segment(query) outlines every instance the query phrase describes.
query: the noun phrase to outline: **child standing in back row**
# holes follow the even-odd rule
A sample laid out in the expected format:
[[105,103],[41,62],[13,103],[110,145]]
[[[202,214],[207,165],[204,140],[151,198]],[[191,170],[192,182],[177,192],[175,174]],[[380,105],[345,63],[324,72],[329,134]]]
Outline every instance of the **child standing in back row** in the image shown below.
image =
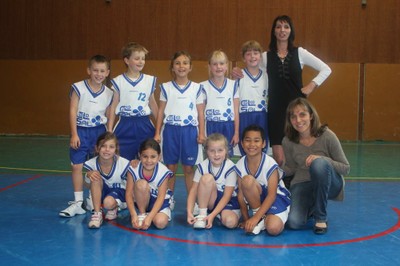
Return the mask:
[[[240,122],[239,129],[240,139],[242,139],[242,131],[248,126],[254,124],[260,125],[263,129],[265,133],[264,139],[265,139],[268,146],[267,106],[268,86],[268,79],[265,71],[261,70],[259,65],[261,60],[262,47],[257,41],[248,41],[242,45],[242,56],[246,67],[242,70],[243,74],[243,78],[236,80],[239,93],[240,102],[239,111]],[[245,154],[240,142],[239,145],[241,155]],[[267,147],[266,145],[265,150],[266,152]]]
[[114,131],[120,143],[120,152],[121,156],[129,160],[137,159],[138,155],[139,145],[148,138],[154,137],[155,129],[150,117],[151,114],[155,120],[157,118],[158,108],[154,97],[154,93],[156,84],[156,77],[141,73],[145,63],[145,58],[148,52],[146,48],[139,44],[132,42],[126,45],[123,49],[122,54],[124,62],[127,67],[127,71],[112,80],[112,87],[116,92],[114,97],[113,106],[115,113],[111,113],[111,122],[115,121],[115,115],[119,115],[119,119],[114,129]]
[[216,50],[211,55],[209,59],[209,80],[202,82],[205,107],[205,113],[206,131],[207,137],[213,133],[220,133],[226,137],[229,142],[229,157],[233,157],[233,147],[237,145],[239,141],[239,96],[235,81],[227,78],[226,77],[228,69],[228,57],[222,50]]
[[[201,91],[201,85],[189,80],[188,75],[192,69],[192,64],[191,57],[186,51],[180,51],[175,53],[171,61],[170,68],[175,80],[161,84],[161,89],[158,118],[156,125],[156,133],[154,137],[155,140],[162,143],[163,157],[164,164],[175,174],[169,180],[169,188],[173,193],[175,185],[175,176],[179,162],[181,162],[185,178],[187,193],[191,186],[194,173],[194,166],[196,162],[202,159],[202,152],[198,144],[204,143],[204,109]],[[172,198],[172,203],[171,210],[175,206]]]
[[83,206],[83,178],[82,174],[83,164],[89,158],[94,156],[95,148],[95,144],[98,137],[107,130],[111,132],[111,127],[109,118],[110,112],[110,107],[113,97],[113,92],[103,84],[110,72],[110,61],[105,57],[101,55],[95,55],[89,61],[87,72],[90,78],[73,84],[70,93],[70,127],[71,131],[70,148],[70,157],[72,168],[72,178],[74,193],[74,201],[69,202],[69,206],[58,214],[63,217],[72,217],[78,214],[83,214],[86,212]]

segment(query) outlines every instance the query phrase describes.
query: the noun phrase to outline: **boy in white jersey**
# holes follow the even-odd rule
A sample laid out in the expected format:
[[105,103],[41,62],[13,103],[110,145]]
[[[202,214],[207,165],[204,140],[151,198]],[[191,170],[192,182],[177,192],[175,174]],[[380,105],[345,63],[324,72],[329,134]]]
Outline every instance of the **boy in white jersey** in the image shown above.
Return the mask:
[[233,157],[233,148],[238,144],[239,140],[239,96],[235,81],[226,78],[228,67],[228,57],[222,50],[216,50],[211,55],[209,59],[209,80],[202,82],[205,108],[206,133],[208,137],[213,133],[220,133],[226,137],[229,142],[229,157]]
[[114,122],[116,114],[120,117],[114,129],[114,133],[116,134],[120,144],[120,152],[121,156],[129,160],[138,159],[138,152],[139,146],[146,138],[154,137],[155,129],[150,117],[151,114],[155,120],[157,118],[158,108],[154,97],[154,93],[156,84],[156,77],[141,73],[145,63],[145,58],[148,52],[146,48],[139,44],[133,42],[127,44],[123,49],[122,53],[124,62],[127,67],[127,71],[112,80],[112,87],[115,91],[113,105],[114,111],[111,115],[111,121]]
[[110,106],[112,102],[113,92],[103,84],[110,72],[110,63],[108,59],[101,55],[97,55],[90,58],[87,72],[90,77],[88,80],[81,81],[73,84],[70,93],[70,127],[71,131],[70,148],[70,157],[72,168],[72,178],[74,193],[74,201],[69,202],[69,206],[58,214],[63,217],[72,217],[78,214],[84,214],[85,210],[83,206],[83,179],[82,175],[83,163],[89,158],[94,156],[95,144],[98,137],[107,130],[111,132],[111,127],[109,118],[110,112]]
[[[255,41],[248,41],[242,45],[242,56],[246,66],[242,71],[243,73],[243,78],[236,80],[238,89],[240,102],[239,111],[240,122],[239,129],[240,139],[242,139],[242,131],[248,126],[254,124],[258,124],[264,129],[266,142],[268,143],[267,107],[268,85],[268,80],[265,72],[258,67],[261,61],[262,46],[257,42]],[[239,145],[241,155],[245,154],[240,142]]]
[[[243,219],[241,227],[248,233],[259,234],[261,230],[266,230],[269,235],[279,235],[283,230],[288,217],[290,206],[290,192],[286,189],[282,180],[283,172],[272,158],[263,152],[266,142],[264,137],[265,135],[263,128],[258,125],[250,125],[244,130],[241,142],[246,155],[239,160],[236,165],[236,170],[239,177],[238,179],[239,189],[238,198]],[[253,214],[250,218],[248,212],[248,206]]]
[[[175,174],[177,170],[178,163],[181,162],[185,178],[186,188],[188,192],[192,183],[194,172],[194,166],[198,160],[202,160],[202,153],[198,145],[204,143],[204,107],[201,92],[201,85],[189,80],[188,75],[192,68],[191,56],[186,51],[180,51],[175,53],[171,61],[170,69],[174,75],[174,80],[161,84],[161,89],[158,118],[156,125],[156,132],[154,139],[160,143],[162,140],[163,160],[165,165]],[[175,176],[169,178],[169,188],[173,193],[175,185]],[[174,205],[172,204],[172,210]]]

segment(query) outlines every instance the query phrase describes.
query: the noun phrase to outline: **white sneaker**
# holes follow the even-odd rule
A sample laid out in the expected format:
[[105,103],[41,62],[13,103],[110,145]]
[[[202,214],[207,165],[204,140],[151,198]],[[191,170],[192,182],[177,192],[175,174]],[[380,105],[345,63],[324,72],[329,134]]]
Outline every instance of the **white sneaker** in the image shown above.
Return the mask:
[[83,201],[72,201],[68,202],[69,205],[70,206],[63,210],[64,211],[59,212],[59,216],[64,217],[72,217],[78,214],[85,214],[86,212],[86,210],[82,207]]
[[199,208],[198,204],[196,203],[195,203],[193,211],[193,215],[196,216],[198,216],[200,211]]
[[171,196],[169,201],[170,205],[169,208],[170,206],[171,211],[173,211],[175,207],[175,203],[176,203],[173,196]]
[[94,212],[91,217],[91,219],[88,225],[89,228],[95,228],[93,229],[100,228],[101,224],[102,224],[103,220],[102,212]]
[[105,217],[106,220],[115,220],[117,218],[118,208],[117,206],[116,208],[108,210]]
[[261,219],[259,223],[255,226],[252,232],[252,234],[257,235],[262,231],[265,230],[265,219]]
[[141,228],[142,225],[144,220],[147,216],[147,214],[145,213],[141,214],[139,214],[138,217],[138,223]]
[[195,217],[195,221],[196,220],[194,224],[193,223],[193,228],[198,229],[204,229],[206,226],[206,222],[207,221],[203,220],[206,216],[202,215],[199,215]]
[[85,200],[84,203],[84,208],[88,211],[92,212],[94,211],[93,202],[90,194]]

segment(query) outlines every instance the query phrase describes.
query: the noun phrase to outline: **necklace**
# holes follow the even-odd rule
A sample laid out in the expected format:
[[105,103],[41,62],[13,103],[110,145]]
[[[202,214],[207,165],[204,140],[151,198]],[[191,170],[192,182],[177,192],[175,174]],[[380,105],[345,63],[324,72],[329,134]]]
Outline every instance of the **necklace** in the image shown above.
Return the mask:
[[284,61],[286,57],[288,54],[288,50],[280,51],[278,50],[277,54],[280,60],[283,61]]

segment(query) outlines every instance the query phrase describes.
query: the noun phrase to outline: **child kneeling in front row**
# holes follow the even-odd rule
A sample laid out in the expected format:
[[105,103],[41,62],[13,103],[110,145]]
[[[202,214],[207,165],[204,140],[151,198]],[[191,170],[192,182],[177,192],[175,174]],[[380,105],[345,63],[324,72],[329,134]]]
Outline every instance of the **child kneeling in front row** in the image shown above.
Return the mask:
[[[137,229],[146,230],[150,227],[152,223],[159,229],[164,229],[168,224],[171,219],[171,215],[170,202],[172,193],[168,188],[168,180],[173,176],[173,172],[160,162],[161,154],[161,148],[158,142],[153,139],[147,139],[139,146],[139,155],[140,161],[134,168],[130,168],[128,176],[126,192],[126,201],[131,217],[131,223],[133,228]],[[136,206],[139,212],[139,216],[136,210]]]
[[[283,172],[274,160],[263,152],[266,142],[263,128],[257,125],[250,125],[244,129],[241,142],[245,154],[237,163],[235,168],[238,175],[239,192],[238,197],[243,220],[241,226],[247,233],[258,234],[263,230],[266,230],[268,234],[275,236],[281,233],[287,220],[290,208],[290,192],[286,189],[282,180]],[[250,218],[248,212],[248,205],[254,215]]]
[[[206,140],[205,147],[208,158],[201,163],[197,165],[191,189],[190,189],[187,201],[187,222],[197,229],[205,228],[209,229],[212,227],[215,217],[219,216],[223,225],[228,228],[236,228],[240,217],[240,210],[237,195],[237,176],[234,168],[234,164],[228,157],[229,148],[227,139],[221,133],[212,133]],[[194,217],[193,213],[196,199],[196,196],[199,208],[199,215]]]
[[113,220],[117,218],[117,214],[118,208],[126,208],[125,199],[125,191],[127,174],[130,164],[128,160],[122,157],[118,156],[119,152],[119,147],[117,138],[112,132],[106,132],[99,136],[96,145],[97,156],[84,163],[84,168],[88,171],[86,175],[86,180],[90,178],[90,189],[92,197],[94,211],[88,224],[89,228],[99,228],[103,221],[103,215],[101,207],[102,203],[106,211],[105,220]]

